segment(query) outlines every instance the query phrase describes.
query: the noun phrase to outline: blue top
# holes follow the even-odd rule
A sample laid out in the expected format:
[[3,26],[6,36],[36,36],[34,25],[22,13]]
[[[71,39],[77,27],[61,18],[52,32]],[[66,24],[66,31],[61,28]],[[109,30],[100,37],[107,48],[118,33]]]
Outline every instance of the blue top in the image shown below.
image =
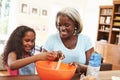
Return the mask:
[[36,64],[33,63],[29,64],[19,69],[19,75],[26,75],[35,74],[35,65]]
[[[19,75],[28,75],[35,74],[35,63],[31,63],[19,69]],[[34,52],[31,52],[31,56],[34,55]]]
[[51,35],[43,46],[43,48],[47,50],[48,51],[52,51],[52,50],[56,51],[60,50],[64,53],[65,57],[62,61],[66,63],[75,62],[82,63],[80,64],[85,64],[86,60],[86,57],[85,52],[93,47],[92,43],[89,37],[85,36],[86,35],[80,34],[78,36],[78,41],[76,47],[74,49],[70,49],[66,48],[62,42],[60,37],[58,32],[57,34],[56,32],[56,34]]

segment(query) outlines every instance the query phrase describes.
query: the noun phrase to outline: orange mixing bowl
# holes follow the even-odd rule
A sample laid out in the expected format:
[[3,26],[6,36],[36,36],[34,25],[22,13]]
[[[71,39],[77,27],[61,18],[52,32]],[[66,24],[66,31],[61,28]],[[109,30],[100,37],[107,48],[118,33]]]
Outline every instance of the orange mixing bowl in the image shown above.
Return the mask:
[[41,80],[71,80],[74,75],[76,68],[75,66],[71,65],[61,62],[59,70],[56,70],[57,62],[49,61],[38,61],[35,63],[36,65],[37,72]]

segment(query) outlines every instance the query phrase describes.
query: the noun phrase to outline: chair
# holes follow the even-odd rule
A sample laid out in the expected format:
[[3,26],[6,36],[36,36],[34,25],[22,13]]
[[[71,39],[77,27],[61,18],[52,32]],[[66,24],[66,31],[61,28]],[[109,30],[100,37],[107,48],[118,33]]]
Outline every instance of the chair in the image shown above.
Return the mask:
[[103,71],[112,70],[112,64],[110,63],[106,63],[104,62],[101,64],[100,71]]
[[100,71],[103,71],[112,70],[112,64],[110,63],[103,62],[104,58],[102,56],[101,64],[102,62],[100,69]]

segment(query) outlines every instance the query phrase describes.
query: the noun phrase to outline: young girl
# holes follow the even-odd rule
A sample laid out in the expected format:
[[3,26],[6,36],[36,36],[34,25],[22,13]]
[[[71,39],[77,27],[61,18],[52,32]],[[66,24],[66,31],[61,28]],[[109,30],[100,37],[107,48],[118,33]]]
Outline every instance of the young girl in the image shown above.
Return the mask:
[[32,53],[34,49],[35,43],[35,38],[36,34],[34,30],[32,28],[25,26],[20,26],[18,27],[14,30],[10,36],[10,38],[9,38],[4,50],[3,56],[4,64],[7,65],[8,73],[11,75],[24,75],[35,74],[35,67],[34,62],[40,60],[55,60],[55,59],[60,57],[60,53],[59,55],[52,51],[53,52],[42,52],[39,54],[33,56],[33,53]]

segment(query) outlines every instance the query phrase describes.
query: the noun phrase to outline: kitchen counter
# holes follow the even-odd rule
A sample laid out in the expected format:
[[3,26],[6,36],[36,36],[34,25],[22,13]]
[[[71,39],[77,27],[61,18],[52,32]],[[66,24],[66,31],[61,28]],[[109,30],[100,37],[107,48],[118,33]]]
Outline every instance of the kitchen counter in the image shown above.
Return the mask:
[[[37,75],[25,75],[21,76],[0,76],[0,80],[40,80],[39,76]],[[98,75],[99,79],[97,80],[112,80],[112,76],[116,76],[120,77],[120,70],[115,70],[111,71],[100,71],[99,73],[99,77]],[[79,77],[76,77],[72,80],[79,80]]]

